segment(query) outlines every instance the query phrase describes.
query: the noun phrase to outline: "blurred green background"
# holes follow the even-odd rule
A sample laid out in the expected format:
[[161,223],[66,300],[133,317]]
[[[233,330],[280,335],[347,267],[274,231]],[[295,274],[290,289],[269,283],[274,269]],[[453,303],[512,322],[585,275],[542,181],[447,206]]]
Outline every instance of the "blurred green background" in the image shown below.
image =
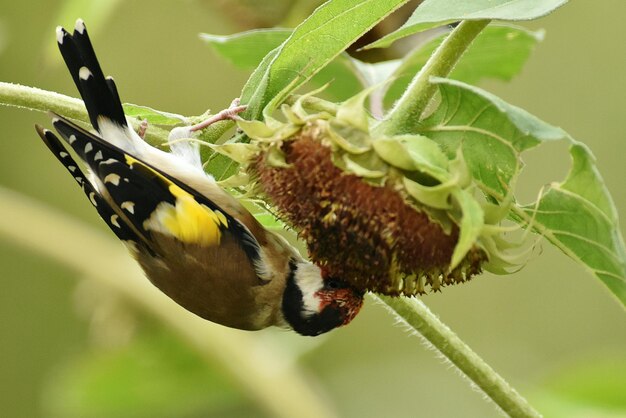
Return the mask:
[[[5,417],[78,416],[153,416],[208,417],[265,415],[247,393],[214,362],[203,360],[156,321],[100,290],[94,291],[71,270],[0,237],[0,404]],[[601,283],[545,242],[541,256],[534,257],[521,272],[504,278],[485,274],[464,285],[422,298],[467,343],[547,416],[626,417],[626,318],[624,310]],[[76,2],[75,12],[63,12],[66,2],[37,0],[19,2],[0,0],[0,80],[34,86],[74,96],[78,95],[55,49],[55,26],[73,27],[75,17],[85,17],[106,74],[114,75],[124,101],[187,115],[225,107],[239,92],[248,75],[220,60],[196,35],[200,32],[227,34],[271,21],[249,17],[249,2],[209,1],[126,1],[110,7],[108,17],[92,24],[88,20],[104,2]],[[524,25],[532,29],[546,28],[547,34],[521,75],[510,84],[490,83],[482,87],[562,128],[591,147],[623,220],[626,216],[625,169],[626,127],[624,120],[626,89],[625,25],[626,1],[604,0],[600,2],[574,1],[547,17]],[[384,310],[370,301],[352,324],[319,341],[276,333],[259,333],[258,338],[278,338],[294,350],[307,347],[299,364],[321,395],[341,417],[498,416],[498,411],[432,351],[404,331]],[[0,185],[24,193],[76,218],[114,240],[57,161],[42,147],[32,124],[50,125],[44,114],[0,106]],[[535,198],[540,186],[565,175],[569,162],[564,147],[555,145],[531,151],[519,195],[525,202]],[[39,234],[25,223],[23,234]]]

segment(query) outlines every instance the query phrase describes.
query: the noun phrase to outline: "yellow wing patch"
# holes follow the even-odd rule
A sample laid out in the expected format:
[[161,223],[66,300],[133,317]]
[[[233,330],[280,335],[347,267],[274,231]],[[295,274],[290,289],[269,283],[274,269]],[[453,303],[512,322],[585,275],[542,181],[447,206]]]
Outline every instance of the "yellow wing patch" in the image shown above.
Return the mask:
[[175,206],[166,201],[158,205],[151,215],[143,224],[144,229],[163,233],[172,236],[185,243],[193,243],[208,246],[219,245],[221,238],[221,227],[228,228],[228,222],[224,214],[218,210],[213,210],[195,200],[193,196],[150,167],[126,154],[126,161],[128,165],[138,164],[152,171],[168,185],[168,190],[175,198]]
[[220,226],[228,227],[227,221],[224,215],[219,211],[214,211],[199,203],[190,194],[173,184],[168,187],[170,191],[176,198],[176,203],[175,207],[168,203],[159,205],[156,211],[161,211],[165,212],[160,216],[162,224],[171,234],[183,242],[200,244],[206,246],[219,245],[221,237]]

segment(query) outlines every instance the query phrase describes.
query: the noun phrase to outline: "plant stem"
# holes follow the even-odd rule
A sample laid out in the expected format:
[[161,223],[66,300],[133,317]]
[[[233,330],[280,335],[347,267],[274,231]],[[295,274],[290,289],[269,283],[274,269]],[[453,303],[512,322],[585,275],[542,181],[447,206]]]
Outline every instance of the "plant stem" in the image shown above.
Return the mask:
[[447,358],[507,414],[512,417],[540,417],[541,415],[513,388],[474,352],[449,328],[437,318],[421,300],[413,298],[374,296],[384,303],[389,310],[397,316],[399,320],[415,330]]
[[386,116],[374,129],[375,135],[392,135],[412,132],[419,122],[425,110],[437,91],[437,87],[429,82],[432,76],[443,77],[448,76],[456,64],[475,38],[488,24],[490,20],[478,20],[474,21],[466,20],[460,23],[448,36],[436,50],[412,81],[402,96],[393,108]]
[[[85,123],[89,124],[89,118],[83,103],[81,100],[53,92],[31,87],[5,82],[0,82],[0,104],[10,106],[45,112],[52,111],[60,115],[79,122]],[[155,146],[159,146],[166,142],[168,137],[168,131],[159,128],[155,126],[150,126],[147,131],[145,137],[146,141]],[[141,122],[133,118],[129,118],[133,127],[137,128]]]
[[7,82],[0,82],[0,103],[10,106],[25,108],[32,110],[44,111],[53,111],[74,120],[89,121],[88,116],[82,100],[60,94],[40,89]]

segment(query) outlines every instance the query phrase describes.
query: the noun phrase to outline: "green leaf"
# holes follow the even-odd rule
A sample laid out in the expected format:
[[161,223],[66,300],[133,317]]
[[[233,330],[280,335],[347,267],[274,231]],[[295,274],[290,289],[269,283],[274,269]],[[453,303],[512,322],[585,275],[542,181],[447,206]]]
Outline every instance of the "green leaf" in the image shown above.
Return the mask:
[[561,129],[548,124],[525,111],[508,103],[485,91],[458,81],[436,78],[431,81],[438,85],[441,93],[441,104],[420,126],[419,133],[437,141],[452,160],[459,147],[472,176],[485,192],[501,199],[507,195],[509,186],[522,167],[519,154],[546,141],[562,139],[571,143],[570,153],[573,161],[571,171],[562,184],[553,184],[537,203],[517,210],[518,221],[524,224],[529,223],[540,233],[566,254],[583,265],[608,286],[621,302],[626,305],[626,252],[620,232],[615,208],[610,195],[597,169],[591,152]]
[[124,113],[128,116],[134,117],[140,120],[146,119],[149,124],[173,126],[183,123],[187,120],[184,116],[167,112],[156,110],[149,107],[127,103],[123,104]]
[[522,109],[507,103],[495,96],[479,88],[454,80],[434,78],[430,81],[439,85],[441,101],[438,107],[427,119],[423,120],[418,129],[419,133],[437,141],[451,160],[455,157],[460,146],[465,160],[469,168],[473,178],[486,188],[501,195],[507,195],[506,186],[521,169],[519,155],[522,151],[536,146],[543,141],[563,139],[568,137],[565,132],[542,121]]
[[408,0],[390,0],[382,2],[375,0],[330,0],[315,10],[313,14],[296,28],[291,35],[280,47],[269,53],[245,85],[241,95],[241,102],[249,106],[244,116],[248,119],[259,119],[267,105],[272,101],[276,104],[280,104],[280,99],[300,87],[373,26]]
[[[468,49],[461,60],[451,73],[450,78],[472,84],[488,78],[497,79],[508,81],[520,72],[524,64],[537,43],[543,39],[543,31],[533,32],[520,27],[508,26],[488,26],[481,32]],[[416,49],[404,58],[401,63],[390,76],[393,80],[388,87],[385,97],[385,101],[388,106],[392,105],[402,94],[409,84],[414,75],[425,65],[428,59],[448,34],[442,34]]]
[[260,213],[258,214],[254,214],[254,217],[267,229],[278,231],[283,231],[286,227],[284,223],[283,223],[277,218],[273,215],[269,213]]
[[166,332],[145,333],[126,346],[111,350],[92,352],[72,363],[55,376],[46,393],[47,406],[53,416],[74,417],[125,417],[140,418],[144,417],[201,416],[211,410],[227,407],[241,401],[241,397],[224,378],[214,372],[206,362],[174,336]]
[[282,44],[292,33],[292,29],[273,28],[275,29],[258,29],[224,36],[204,33],[200,34],[200,38],[213,47],[215,51],[234,65],[239,68],[246,69],[253,69],[258,65],[268,53]]
[[281,47],[277,47],[268,53],[250,76],[243,88],[240,97],[240,102],[248,106],[247,110],[240,115],[245,119],[252,120],[262,120],[261,116],[266,102],[262,102],[265,99],[269,102],[270,98],[266,98],[265,94],[268,88],[268,84],[270,69],[272,64],[280,52]]
[[509,21],[519,21],[536,19],[545,16],[564,4],[569,0],[475,0],[471,1],[463,0],[425,0],[415,11],[405,24],[397,30],[366,47],[370,48],[387,47],[397,40],[430,28],[462,20],[478,20],[489,19]]
[[224,155],[211,150],[201,155],[201,161],[203,161],[205,166],[205,171],[213,176],[218,181],[224,180],[236,174],[239,166],[239,164],[230,158]]
[[245,200],[241,200],[241,202],[252,215],[267,229],[278,231],[283,231],[287,229],[287,226],[275,215],[263,206],[254,202]]
[[[218,53],[238,68],[247,69],[253,69],[258,66],[265,56],[284,42],[292,33],[292,29],[259,29],[225,36],[208,34],[200,34],[201,38],[211,45]],[[330,85],[325,89],[325,93],[338,100],[343,100],[356,94],[363,88],[363,84],[353,59],[346,54],[340,54],[311,79],[311,83],[315,86]]]
[[582,264],[604,283],[622,303],[626,306],[626,254],[623,239],[620,233],[616,210],[603,180],[597,170],[591,152],[582,144],[574,142],[570,150],[573,163],[569,174],[563,183],[551,185],[550,189],[540,198],[538,205],[533,204],[524,208],[528,217],[534,216],[533,228],[573,259]]

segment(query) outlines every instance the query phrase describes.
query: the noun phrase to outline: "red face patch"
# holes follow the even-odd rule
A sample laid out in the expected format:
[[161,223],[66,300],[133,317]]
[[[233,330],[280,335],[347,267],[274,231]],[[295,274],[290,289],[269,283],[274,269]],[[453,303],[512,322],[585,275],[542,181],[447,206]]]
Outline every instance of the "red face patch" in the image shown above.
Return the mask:
[[339,310],[342,314],[343,320],[342,325],[346,325],[351,322],[354,317],[358,314],[363,303],[363,295],[350,288],[339,288],[337,289],[322,289],[315,293],[315,296],[319,298],[320,302],[319,308],[320,312],[324,309],[331,306]]

